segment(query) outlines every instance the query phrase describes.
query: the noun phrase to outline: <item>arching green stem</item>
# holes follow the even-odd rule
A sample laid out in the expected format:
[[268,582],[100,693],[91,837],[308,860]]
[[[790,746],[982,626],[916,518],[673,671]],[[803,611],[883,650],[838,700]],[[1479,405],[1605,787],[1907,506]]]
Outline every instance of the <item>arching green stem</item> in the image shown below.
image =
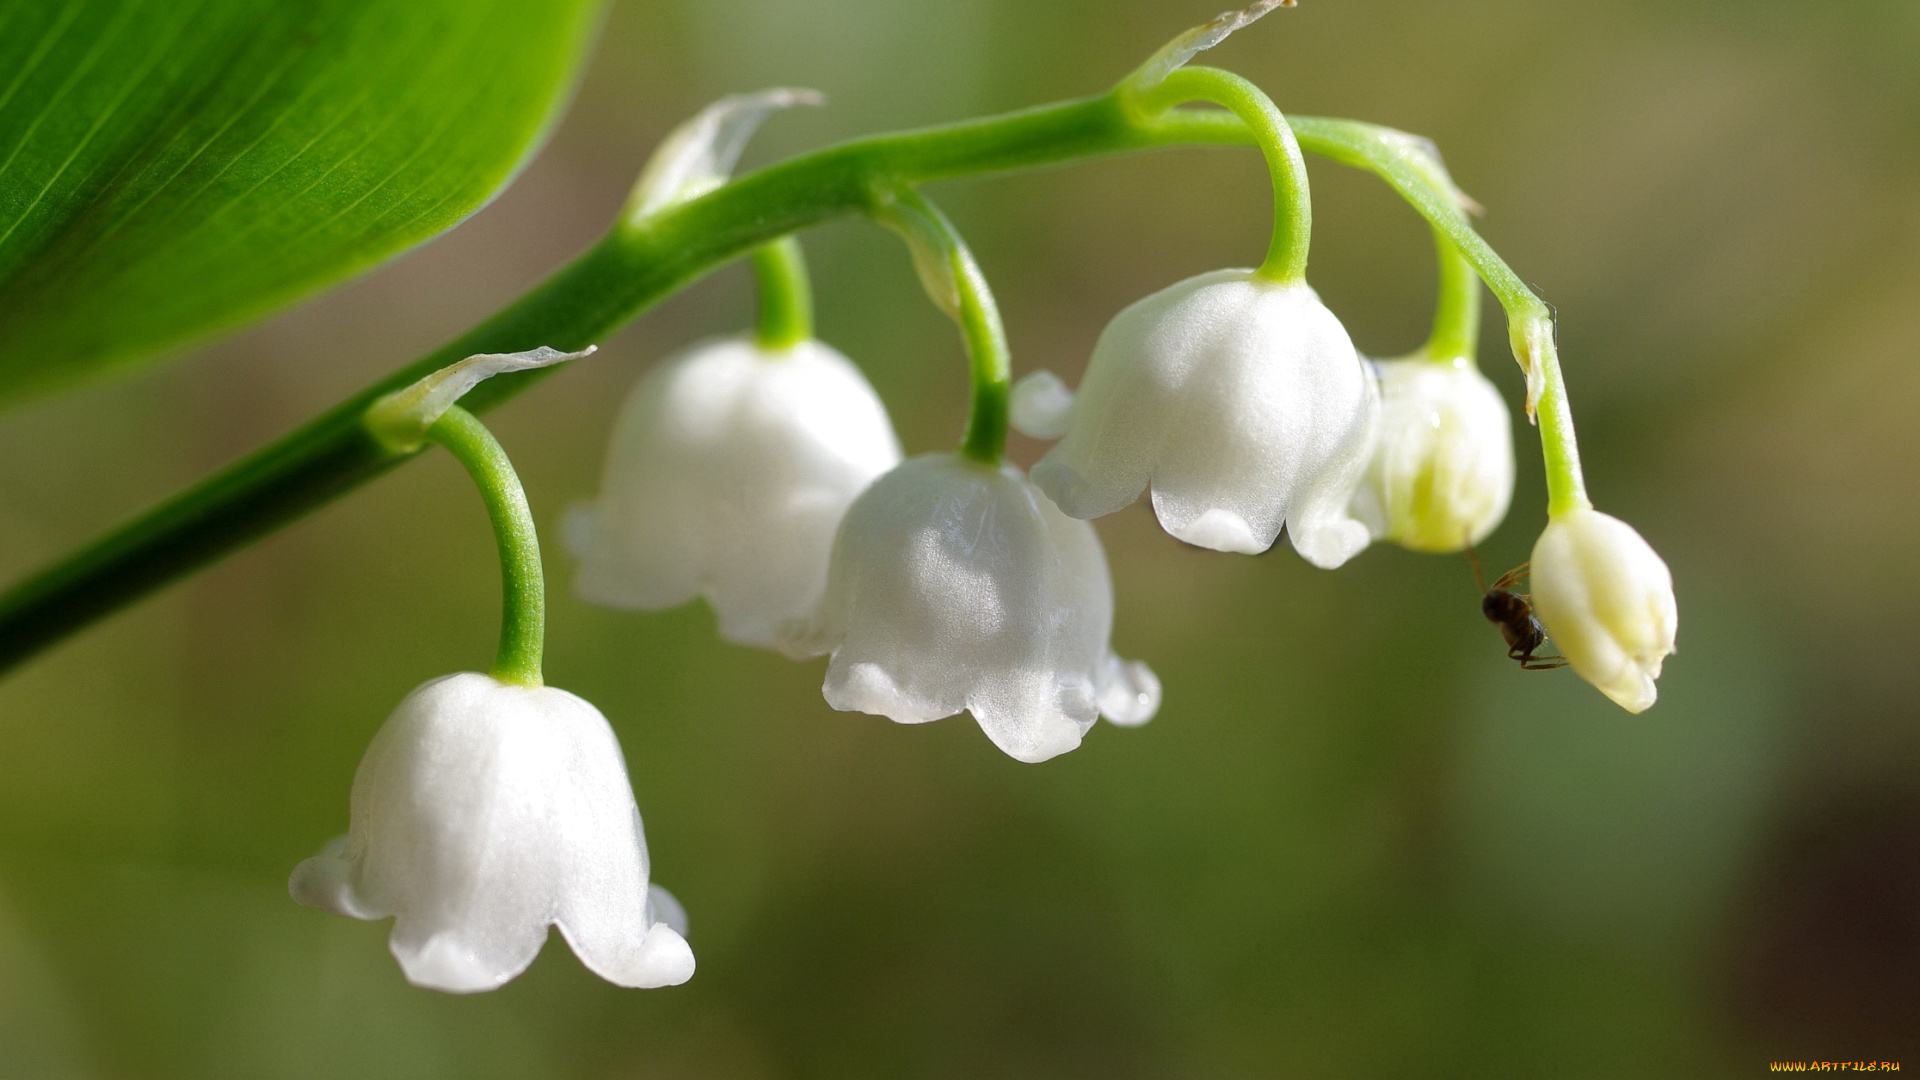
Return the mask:
[[531,687],[542,686],[542,655],[544,632],[544,579],[537,533],[524,491],[510,460],[494,436],[472,413],[453,405],[427,430],[427,439],[446,448],[470,474],[482,497],[497,541],[502,575],[503,609],[499,643],[491,675],[500,681]]
[[977,461],[997,467],[1003,459],[1008,432],[1011,378],[1010,353],[1000,315],[985,276],[950,220],[919,192],[906,186],[881,190],[870,214],[906,239],[923,285],[934,303],[958,323],[969,359],[972,390],[970,416],[960,452]]
[[808,270],[799,239],[788,236],[754,250],[752,260],[759,296],[759,315],[756,337],[760,347],[771,352],[789,349],[813,338],[813,305]]
[[[1256,272],[1274,281],[1290,284],[1304,281],[1310,246],[1311,216],[1309,184],[1301,148],[1285,116],[1262,90],[1242,77],[1220,69],[1208,67],[1182,67],[1128,103],[1148,117],[1187,102],[1206,101],[1225,107],[1244,125],[1265,158],[1270,173],[1274,202],[1274,223],[1268,254]],[[1132,88],[1123,83],[1123,92]]]
[[[1256,145],[1255,134],[1232,113],[1174,108],[1148,117],[1115,92],[929,129],[870,137],[832,146],[773,165],[637,221],[623,220],[580,257],[475,328],[376,382],[303,426],[157,505],[30,576],[0,596],[0,670],[11,668],[78,629],[274,531],[411,458],[373,439],[362,420],[372,402],[471,354],[512,352],[543,344],[570,349],[604,338],[638,313],[713,269],[783,236],[845,214],[869,211],[879,187],[1031,169],[1114,154],[1181,145]],[[1550,312],[1457,213],[1456,194],[1424,177],[1410,162],[1417,149],[1408,135],[1356,121],[1296,116],[1286,119],[1302,148],[1377,173],[1458,246],[1507,310],[1515,352],[1537,386],[1554,513],[1584,502],[1571,424],[1552,341]],[[508,400],[551,372],[547,369],[490,378],[461,400],[477,414]]]

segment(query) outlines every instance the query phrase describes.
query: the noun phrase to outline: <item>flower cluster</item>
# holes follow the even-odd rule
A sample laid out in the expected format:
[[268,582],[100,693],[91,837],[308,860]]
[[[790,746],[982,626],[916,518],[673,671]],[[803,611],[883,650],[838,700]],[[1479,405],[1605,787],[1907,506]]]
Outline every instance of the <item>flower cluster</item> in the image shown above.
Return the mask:
[[[567,519],[580,597],[617,608],[660,609],[705,597],[725,638],[803,659],[828,656],[822,694],[831,706],[916,724],[968,712],[998,749],[1025,763],[1075,750],[1099,720],[1136,727],[1157,713],[1162,686],[1151,668],[1113,652],[1114,586],[1093,520],[1147,497],[1167,534],[1203,549],[1259,555],[1281,538],[1314,567],[1337,568],[1380,539],[1420,552],[1471,552],[1506,516],[1515,480],[1511,417],[1498,391],[1475,367],[1481,267],[1447,229],[1467,204],[1424,144],[1381,128],[1366,131],[1397,156],[1389,176],[1446,202],[1435,224],[1442,290],[1430,340],[1403,359],[1369,362],[1305,278],[1310,210],[1300,148],[1288,121],[1251,83],[1186,61],[1283,1],[1265,0],[1180,37],[1113,91],[1121,113],[1142,126],[1178,123],[1192,100],[1225,106],[1265,153],[1275,189],[1275,226],[1266,261],[1182,280],[1121,310],[1100,335],[1077,392],[1043,370],[1013,385],[1006,338],[985,276],[951,223],[913,187],[874,181],[868,212],[904,237],[930,297],[958,323],[971,365],[974,407],[960,448],[905,459],[881,399],[850,360],[814,337],[804,263],[792,237],[755,253],[763,310],[755,333],[701,342],[656,366],[637,383],[616,424],[597,499]],[[544,350],[472,357],[378,402],[364,414],[368,433],[395,454],[435,441],[459,457],[479,484],[500,538],[506,599],[500,653],[491,675],[461,674],[424,683],[400,704],[370,744],[353,783],[350,832],[296,869],[289,888],[300,902],[362,919],[394,917],[390,948],[413,983],[459,993],[495,988],[525,969],[555,925],[589,969],[624,987],[683,983],[695,968],[683,909],[651,880],[642,826],[620,747],[606,719],[583,699],[540,684],[543,577],[527,503],[497,442],[454,401],[488,375],[583,356]],[[1570,666],[1628,711],[1646,710],[1676,637],[1677,613],[1668,568],[1633,528],[1593,509],[1585,493],[1549,322],[1530,295],[1504,295],[1546,453],[1550,521],[1533,552],[1531,595],[1498,581],[1483,605],[1525,668]],[[629,201],[622,227],[647,230],[657,215],[724,182],[749,132],[773,109],[819,100],[799,90],[723,99],[670,136]],[[1028,475],[1004,459],[1008,425],[1054,443]]]

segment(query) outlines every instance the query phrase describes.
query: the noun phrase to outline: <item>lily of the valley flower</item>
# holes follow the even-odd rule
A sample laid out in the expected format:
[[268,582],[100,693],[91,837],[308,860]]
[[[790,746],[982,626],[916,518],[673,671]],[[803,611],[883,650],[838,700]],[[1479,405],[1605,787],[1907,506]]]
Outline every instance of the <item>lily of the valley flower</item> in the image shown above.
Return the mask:
[[838,352],[814,340],[771,352],[745,337],[704,341],[656,367],[635,387],[615,427],[598,505],[572,523],[570,539],[582,562],[575,590],[589,602],[654,610],[706,595],[719,616],[721,635],[749,645],[774,646],[779,625],[812,612],[825,586],[827,561],[835,530],[848,505],[872,480],[897,464],[902,456],[884,407],[862,374]]
[[1627,711],[1639,714],[1654,703],[1664,658],[1676,651],[1677,609],[1670,572],[1662,559],[1632,527],[1611,516],[1589,509],[1576,509],[1554,516],[1534,548],[1531,565],[1532,604],[1546,631],[1577,672]]
[[511,685],[471,672],[427,682],[405,698],[373,739],[359,767],[352,790],[350,832],[295,869],[289,891],[301,903],[360,919],[395,918],[389,948],[415,985],[459,993],[494,990],[527,968],[555,924],[587,968],[622,987],[657,987],[684,983],[695,971],[682,910],[674,899],[651,884],[643,831],[616,737],[598,709],[559,689]]
[[1293,547],[1319,567],[1336,567],[1368,545],[1370,531],[1348,513],[1348,501],[1365,468],[1377,406],[1371,379],[1342,325],[1304,282],[1282,283],[1245,270],[1225,270],[1188,279],[1125,308],[1102,333],[1071,409],[1067,434],[1033,470],[1033,481],[1071,517],[1090,518],[1120,510],[1151,485],[1153,507],[1163,527],[1178,539],[1214,550],[1259,554],[1273,545],[1284,523]]
[[984,465],[953,452],[912,457],[872,485],[850,508],[834,544],[826,594],[816,620],[790,629],[790,645],[797,653],[832,654],[823,692],[834,708],[882,715],[903,723],[921,723],[969,710],[994,744],[1019,761],[1039,762],[1075,748],[1100,714],[1120,724],[1145,723],[1159,707],[1160,685],[1145,664],[1122,662],[1111,653],[1112,593],[1106,560],[1092,526],[1064,516],[1013,467]]
[[1351,511],[1379,538],[1419,551],[1435,553],[1455,552],[1480,541],[1502,521],[1511,499],[1515,475],[1510,416],[1498,390],[1464,357],[1446,365],[1418,357],[1377,363],[1381,420],[1365,480],[1355,490]]

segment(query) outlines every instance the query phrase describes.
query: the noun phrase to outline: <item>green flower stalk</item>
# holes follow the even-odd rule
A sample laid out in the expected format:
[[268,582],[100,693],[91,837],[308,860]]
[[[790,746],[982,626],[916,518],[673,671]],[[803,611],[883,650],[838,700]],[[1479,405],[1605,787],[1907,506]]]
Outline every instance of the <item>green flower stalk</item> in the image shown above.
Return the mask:
[[542,663],[545,606],[544,576],[537,533],[524,490],[507,454],[485,425],[455,402],[483,380],[502,373],[546,367],[590,355],[594,347],[568,354],[544,347],[527,353],[471,356],[375,402],[363,418],[368,432],[376,439],[398,451],[411,451],[427,441],[444,447],[465,467],[483,498],[496,539],[501,564],[503,609],[499,644],[491,675],[498,682],[526,687],[543,686]]
[[[607,335],[647,308],[721,265],[824,221],[872,210],[877,194],[939,180],[1028,170],[1111,155],[1193,145],[1259,145],[1272,161],[1272,117],[1256,108],[1264,134],[1230,111],[1176,107],[1143,111],[1137,83],[1163,84],[1196,51],[1275,6],[1269,1],[1182,35],[1151,62],[1160,74],[1089,97],[927,129],[865,138],[814,151],[728,181],[713,168],[731,138],[714,138],[715,158],[642,183],[605,238],[530,292],[456,340],[368,387],[320,417],[31,576],[0,597],[0,670],[17,664],[83,626],[281,527],[410,458],[416,449],[398,449],[370,435],[361,418],[373,402],[471,354],[521,351],[543,341],[573,348]],[[1551,313],[1459,214],[1455,191],[1423,172],[1423,144],[1412,136],[1357,121],[1294,115],[1283,118],[1300,149],[1373,172],[1385,180],[1459,249],[1507,310],[1514,351],[1527,371],[1547,453],[1549,487],[1556,513],[1585,504],[1570,413],[1553,346]],[[545,373],[525,370],[490,379],[461,401],[476,416],[512,398]],[[991,409],[978,409],[981,452],[993,443]],[[802,92],[782,91],[772,105],[812,99]],[[1224,97],[1220,86],[1191,87]]]
[[793,237],[786,237],[755,250],[752,259],[760,300],[759,318],[756,330],[756,344],[767,352],[781,352],[813,339],[813,306],[807,266],[799,241]]
[[1011,374],[1010,353],[999,312],[982,270],[952,224],[939,209],[913,189],[904,187],[879,194],[871,214],[906,240],[921,281],[931,300],[960,327],[970,365],[972,390],[970,414],[960,452],[976,461],[997,467],[1004,458],[1010,408]]

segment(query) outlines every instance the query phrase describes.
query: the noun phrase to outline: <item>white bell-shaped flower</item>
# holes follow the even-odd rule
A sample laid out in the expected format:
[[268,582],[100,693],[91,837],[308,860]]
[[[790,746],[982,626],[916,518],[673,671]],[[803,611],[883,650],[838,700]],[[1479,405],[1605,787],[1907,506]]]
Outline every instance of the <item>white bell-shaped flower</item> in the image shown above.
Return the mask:
[[772,647],[781,623],[811,614],[825,586],[828,557],[836,528],[848,506],[873,479],[899,463],[902,453],[882,403],[856,367],[838,352],[814,340],[771,352],[744,336],[700,342],[653,369],[635,386],[615,427],[598,504],[569,523],[569,541],[581,561],[575,591],[591,603],[651,610],[672,607],[704,594],[718,614],[720,634],[739,643]]
[[1550,638],[1578,673],[1629,712],[1640,713],[1655,703],[1663,659],[1675,651],[1677,608],[1670,571],[1662,559],[1629,524],[1588,508],[1553,516],[1534,548],[1530,569],[1533,608]]
[[1511,500],[1515,472],[1510,413],[1496,388],[1467,359],[1445,364],[1415,358],[1377,363],[1381,418],[1365,480],[1355,490],[1351,510],[1375,536],[1420,552],[1453,553],[1480,541],[1502,521]]
[[1272,546],[1284,523],[1293,547],[1316,566],[1336,567],[1368,545],[1369,530],[1349,515],[1348,502],[1366,464],[1377,405],[1370,375],[1339,321],[1305,283],[1279,284],[1246,270],[1224,270],[1193,277],[1141,300],[1119,313],[1101,335],[1073,403],[1065,436],[1033,470],[1033,481],[1073,518],[1091,518],[1120,510],[1151,485],[1153,507],[1164,529],[1185,542],[1221,551],[1259,553]]
[[289,892],[301,903],[360,919],[395,918],[389,947],[413,984],[458,993],[494,990],[527,968],[556,924],[584,965],[612,983],[632,987],[674,986],[691,978],[695,964],[679,903],[649,883],[648,858],[639,816],[616,737],[598,709],[566,691],[509,684],[468,672],[431,681],[409,693],[376,734],[359,766],[352,790],[350,832],[293,871]]
[[921,723],[969,710],[994,744],[1018,761],[1039,762],[1075,748],[1100,714],[1126,725],[1145,723],[1158,708],[1160,683],[1144,664],[1122,662],[1111,653],[1112,591],[1106,559],[1092,526],[1065,516],[1012,466],[985,466],[954,452],[912,457],[873,484],[850,508],[834,544],[826,594],[816,619],[789,629],[795,652],[832,655],[824,686],[825,698],[837,709],[882,715],[902,723]]

